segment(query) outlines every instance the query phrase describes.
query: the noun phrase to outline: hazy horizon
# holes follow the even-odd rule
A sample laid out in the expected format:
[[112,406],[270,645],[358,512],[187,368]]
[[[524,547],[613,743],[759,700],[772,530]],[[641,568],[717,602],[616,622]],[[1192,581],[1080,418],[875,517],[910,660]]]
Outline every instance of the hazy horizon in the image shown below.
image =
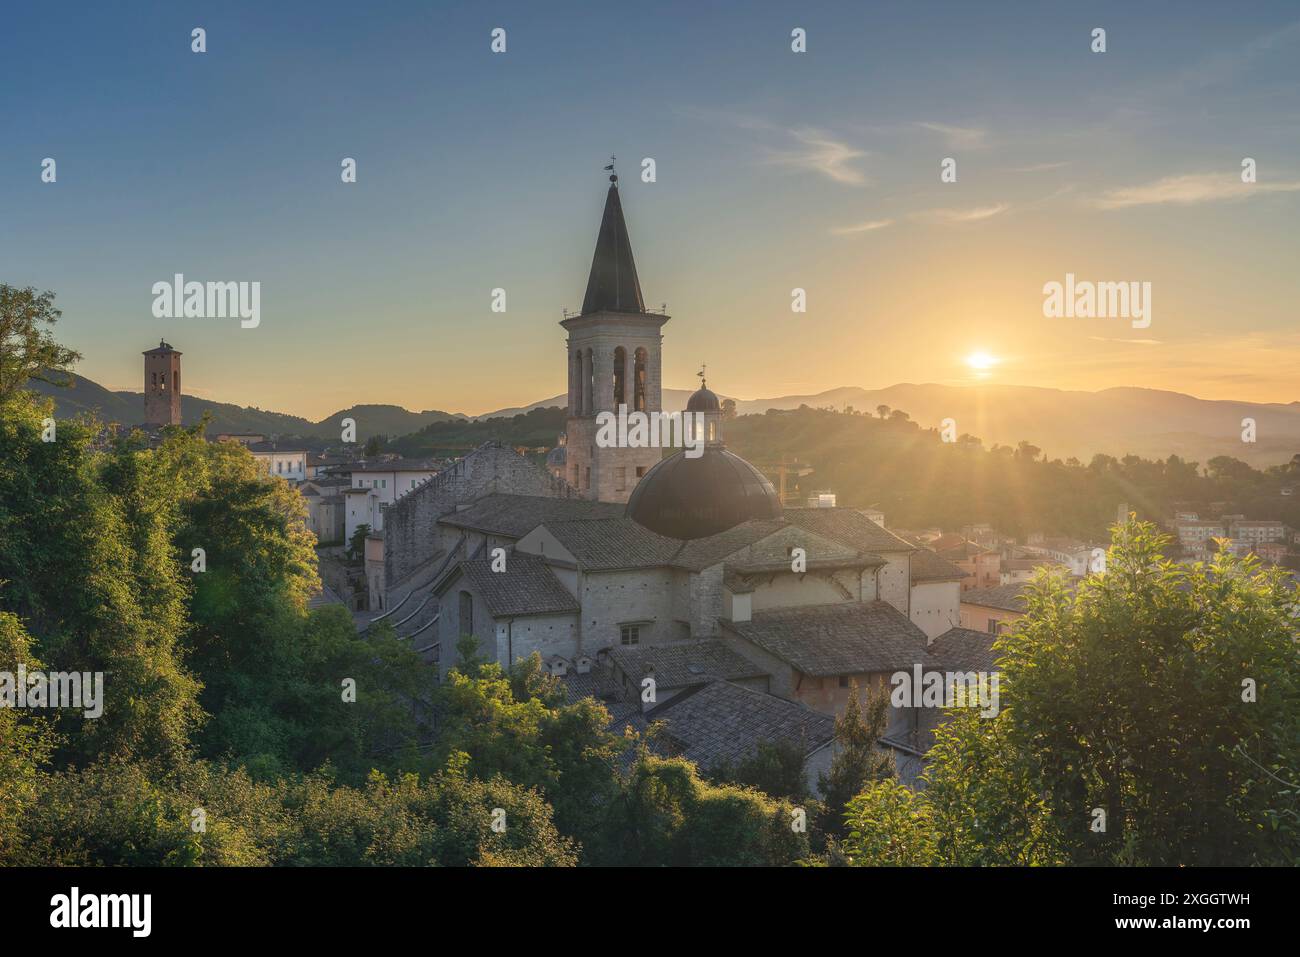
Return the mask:
[[[747,403],[796,398],[816,398],[831,392],[853,389],[860,389],[867,392],[887,392],[894,389],[934,387],[968,389],[1032,389],[1057,392],[1095,394],[1111,390],[1133,389],[1183,396],[1200,401],[1246,402],[1256,404],[1286,406],[1300,404],[1300,399],[1274,402],[1262,402],[1228,396],[1212,398],[1185,391],[1138,385],[1117,385],[1094,389],[1067,389],[1054,386],[987,381],[946,383],[898,381],[882,386],[835,385],[811,392],[742,396],[720,389],[716,390],[720,397]],[[526,408],[551,399],[563,399],[564,392],[509,406],[490,406],[473,410],[466,406],[452,405],[438,407],[409,405],[398,402],[377,402],[363,396],[315,415],[291,409],[260,405],[194,392],[187,383],[183,391],[183,396],[296,416],[315,422],[321,421],[333,413],[357,406],[370,405],[396,406],[414,413],[438,411],[476,417],[511,409]],[[695,383],[663,386],[665,392],[690,393],[699,387],[698,379]],[[96,383],[113,392],[124,392],[143,396],[141,389],[128,386],[112,386]],[[874,416],[874,408],[857,410]]]

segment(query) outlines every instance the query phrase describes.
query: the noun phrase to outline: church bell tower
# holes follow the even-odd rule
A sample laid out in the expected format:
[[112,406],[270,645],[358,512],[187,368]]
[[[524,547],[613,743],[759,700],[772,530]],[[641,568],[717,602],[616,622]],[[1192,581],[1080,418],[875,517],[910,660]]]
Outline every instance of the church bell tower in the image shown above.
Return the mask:
[[181,413],[180,352],[173,349],[168,343],[160,340],[159,347],[144,352],[145,361],[144,366],[144,422],[148,425],[181,425]]
[[568,399],[566,481],[590,499],[615,503],[626,502],[640,478],[661,460],[663,452],[659,447],[601,447],[597,444],[598,414],[605,411],[617,416],[622,405],[629,412],[661,412],[661,329],[670,316],[645,310],[618,190],[618,178],[610,165],[610,182],[581,313],[568,316],[560,323],[567,333]]

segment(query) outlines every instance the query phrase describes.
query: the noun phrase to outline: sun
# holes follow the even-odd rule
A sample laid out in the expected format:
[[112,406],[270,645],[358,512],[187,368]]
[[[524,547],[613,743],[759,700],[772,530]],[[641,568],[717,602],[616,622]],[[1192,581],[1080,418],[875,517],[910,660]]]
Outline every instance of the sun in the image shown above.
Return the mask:
[[977,371],[987,371],[996,365],[1000,360],[996,357],[985,351],[976,351],[966,356],[964,361],[968,367]]

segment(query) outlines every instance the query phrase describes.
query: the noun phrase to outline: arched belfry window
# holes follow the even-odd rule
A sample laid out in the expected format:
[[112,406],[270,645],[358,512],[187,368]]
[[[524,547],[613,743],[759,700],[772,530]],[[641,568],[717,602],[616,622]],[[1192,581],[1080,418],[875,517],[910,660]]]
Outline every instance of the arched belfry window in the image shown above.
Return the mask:
[[583,364],[582,353],[580,349],[573,354],[572,359],[570,379],[570,406],[572,414],[580,415],[584,413],[583,400],[583,387],[582,382]]
[[589,348],[585,352],[584,361],[583,387],[585,393],[584,414],[593,414],[595,410],[596,393],[595,388],[594,355],[593,350]]
[[637,348],[635,352],[634,375],[634,411],[647,412],[646,385],[647,374],[646,369],[648,354],[644,348]]
[[626,350],[620,345],[614,349],[613,376],[613,385],[614,407],[616,411],[620,405],[626,404]]

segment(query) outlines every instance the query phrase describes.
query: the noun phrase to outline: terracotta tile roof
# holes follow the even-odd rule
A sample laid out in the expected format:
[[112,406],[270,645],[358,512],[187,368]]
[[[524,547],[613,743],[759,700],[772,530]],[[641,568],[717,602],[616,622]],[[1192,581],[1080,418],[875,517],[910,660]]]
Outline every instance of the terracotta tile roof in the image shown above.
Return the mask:
[[911,558],[911,580],[913,584],[929,582],[957,581],[967,577],[965,572],[927,547],[914,552]]
[[1023,594],[1027,582],[1017,582],[1009,584],[980,589],[974,589],[961,593],[960,598],[961,603],[1023,613],[1027,610]]
[[584,570],[612,570],[664,566],[669,565],[681,546],[679,541],[658,535],[646,529],[631,519],[620,518],[565,521],[549,521],[541,523],[574,558]]
[[[484,601],[493,617],[504,617],[576,612],[580,610],[578,602],[541,559],[523,553],[513,552],[507,556],[506,572],[493,572],[491,558],[472,559],[459,562],[459,572]],[[445,591],[450,583],[455,580],[454,576],[440,584],[440,591]]]
[[847,508],[786,508],[783,513],[786,519],[818,534],[869,553],[912,551],[914,546],[876,523],[855,509]]
[[849,602],[838,604],[789,608],[755,613],[749,622],[721,622],[723,627],[774,655],[805,674],[816,677],[907,669],[926,659],[926,635],[903,614],[885,601],[865,603]]
[[740,654],[719,638],[698,641],[654,646],[615,647],[610,650],[610,658],[614,665],[637,683],[652,669],[657,687],[674,688],[704,683],[717,679],[735,680],[762,677],[769,673]]
[[999,655],[992,649],[997,636],[991,633],[955,627],[935,638],[928,649],[932,660],[925,667],[943,671],[979,671],[990,672],[996,670],[995,662]]
[[549,521],[622,517],[622,505],[595,502],[584,499],[518,495],[498,493],[481,497],[467,508],[444,515],[438,520],[442,524],[518,539],[539,525]]
[[762,742],[788,741],[799,744],[806,755],[831,742],[834,736],[834,719],[802,704],[725,681],[716,680],[682,693],[646,714],[647,721],[663,721],[665,734],[675,746],[672,750],[707,770],[722,764],[733,764],[752,756]]

